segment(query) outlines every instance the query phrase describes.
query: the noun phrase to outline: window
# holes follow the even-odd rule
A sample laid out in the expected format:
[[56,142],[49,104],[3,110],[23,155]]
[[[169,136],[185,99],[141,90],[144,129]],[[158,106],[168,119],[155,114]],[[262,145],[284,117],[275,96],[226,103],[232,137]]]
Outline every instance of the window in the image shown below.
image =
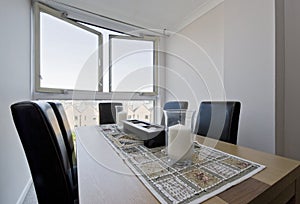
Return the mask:
[[38,55],[36,55],[36,74],[35,78],[36,82],[36,90],[44,92],[64,92],[67,90],[102,91],[101,82],[101,78],[99,75],[101,68],[101,63],[102,59],[100,46],[102,43],[102,37],[101,33],[75,22],[62,17],[62,14],[45,6],[40,5],[38,14],[39,26],[36,27],[36,35],[40,37],[36,37],[36,46],[39,51]]
[[[124,33],[102,28],[80,21],[69,19],[65,13],[48,7],[39,3],[35,3],[35,95],[35,99],[50,97],[49,92],[60,94],[58,99],[70,99],[74,96],[73,92],[76,91],[93,94],[94,92],[95,99],[101,99],[103,95],[108,99],[113,99],[118,92],[121,95],[120,99],[134,96],[135,99],[150,99],[155,100],[157,81],[157,37],[142,37],[132,36]],[[84,95],[81,95],[82,99],[86,99]],[[43,96],[39,93],[47,93]],[[149,93],[147,95],[139,93]]]
[[154,58],[155,54],[155,42],[149,38],[149,40],[126,36],[118,36],[110,35],[110,86],[110,91],[117,92],[115,91],[124,92],[154,92],[155,90],[154,66],[155,66]]
[[[99,115],[98,104],[101,102],[107,102],[105,101],[85,101],[77,100],[79,101],[65,100],[61,100],[60,102],[62,103],[68,119],[68,121],[70,124],[71,128],[76,127],[82,126],[97,125],[99,124]],[[153,101],[146,100],[144,101],[140,101],[133,100],[129,101],[116,101],[122,103],[128,115],[127,116],[128,119],[137,119],[133,113],[133,117],[129,114],[135,112],[139,110],[140,107],[145,106],[146,108],[150,113],[150,115],[154,115],[153,108],[154,104]],[[149,120],[151,119],[147,119],[144,121],[153,123],[155,121]],[[81,119],[84,118],[84,121]]]
[[[151,37],[141,34],[142,37],[132,35],[113,29],[109,29],[109,25],[105,24],[105,28],[100,27],[101,22],[97,22],[98,26],[88,21],[83,11],[75,18],[71,18],[68,12],[75,13],[74,8],[56,6],[63,11],[56,10],[54,5],[48,6],[35,2],[34,5],[34,12],[35,16],[34,20],[35,26],[34,37],[35,41],[33,50],[35,59],[33,83],[34,87],[33,98],[37,100],[57,100],[66,101],[73,100],[73,104],[83,104],[88,107],[91,100],[95,101],[87,113],[75,112],[82,108],[75,108],[72,117],[73,127],[75,127],[98,123],[99,117],[97,113],[98,109],[95,105],[100,100],[121,101],[128,105],[128,114],[130,118],[135,118],[138,114],[133,111],[141,104],[146,104],[152,110],[148,120],[152,120],[154,115],[153,108],[157,98],[157,80],[158,56],[157,58],[158,37]],[[140,115],[142,119],[145,116]]]

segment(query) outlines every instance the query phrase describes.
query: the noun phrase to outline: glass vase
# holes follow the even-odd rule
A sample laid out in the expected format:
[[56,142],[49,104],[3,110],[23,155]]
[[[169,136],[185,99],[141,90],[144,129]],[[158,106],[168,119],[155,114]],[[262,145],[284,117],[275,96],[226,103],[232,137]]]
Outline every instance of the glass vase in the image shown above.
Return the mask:
[[190,165],[192,162],[193,146],[195,134],[194,133],[194,118],[195,112],[194,110],[178,109],[172,110],[164,110],[165,123],[166,143],[166,152],[168,156],[168,162],[172,165],[176,164],[179,165]]

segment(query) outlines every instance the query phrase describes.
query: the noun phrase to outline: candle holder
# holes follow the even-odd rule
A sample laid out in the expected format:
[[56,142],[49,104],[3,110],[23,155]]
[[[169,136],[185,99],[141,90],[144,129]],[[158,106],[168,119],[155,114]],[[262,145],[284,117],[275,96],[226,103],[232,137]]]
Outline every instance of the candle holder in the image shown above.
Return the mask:
[[127,112],[125,111],[123,106],[115,106],[116,112],[116,124],[119,129],[123,129],[123,121],[127,119]]
[[164,110],[165,121],[166,145],[166,152],[168,156],[168,163],[171,165],[177,165],[184,166],[192,164],[193,145],[195,133],[193,132],[194,128],[194,119],[195,111],[193,110],[178,109],[174,110]]

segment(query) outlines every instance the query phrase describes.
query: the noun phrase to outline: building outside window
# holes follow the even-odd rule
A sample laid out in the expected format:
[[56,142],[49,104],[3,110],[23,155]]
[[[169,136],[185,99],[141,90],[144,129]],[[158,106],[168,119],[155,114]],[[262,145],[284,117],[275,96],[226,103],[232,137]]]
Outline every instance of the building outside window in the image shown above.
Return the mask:
[[[61,100],[63,101],[59,101],[63,104],[63,106],[67,115],[70,126],[75,127],[97,125],[99,124],[99,115],[98,104],[101,102],[105,102],[103,101],[87,101],[83,102],[81,101]],[[117,101],[122,103],[124,107],[128,114],[128,119],[138,119],[138,115],[132,114],[132,109],[136,110],[140,110],[139,106],[140,107],[150,107],[154,106],[152,101]],[[150,119],[152,118],[150,117],[146,118],[146,115],[144,121],[153,123],[154,121]],[[146,111],[151,115],[153,115],[152,109],[150,108],[150,109]]]

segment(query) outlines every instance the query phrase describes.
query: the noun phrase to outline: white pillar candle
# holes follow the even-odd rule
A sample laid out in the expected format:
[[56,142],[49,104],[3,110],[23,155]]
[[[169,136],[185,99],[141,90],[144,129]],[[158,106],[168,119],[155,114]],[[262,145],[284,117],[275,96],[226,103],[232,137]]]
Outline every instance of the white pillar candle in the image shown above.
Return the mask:
[[118,126],[122,126],[123,124],[123,122],[122,121],[127,119],[127,112],[125,111],[120,111],[122,112],[118,112],[116,116],[116,122]]
[[167,146],[168,155],[171,159],[175,161],[175,162],[183,160],[191,159],[192,155],[192,151],[193,139],[194,139],[193,135],[191,131],[191,128],[180,124],[169,127],[168,136],[168,148]]

